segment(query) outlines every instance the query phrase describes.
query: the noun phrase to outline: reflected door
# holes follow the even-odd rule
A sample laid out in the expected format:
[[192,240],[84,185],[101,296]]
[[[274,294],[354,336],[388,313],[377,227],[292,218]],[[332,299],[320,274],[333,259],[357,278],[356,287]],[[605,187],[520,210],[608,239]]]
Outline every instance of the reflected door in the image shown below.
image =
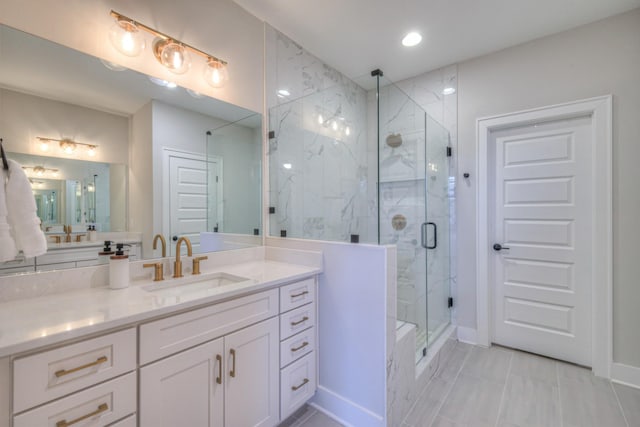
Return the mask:
[[[199,252],[200,240],[200,232],[206,231],[207,221],[207,162],[199,159],[187,158],[171,155],[169,159],[169,184],[170,206],[170,235],[173,241],[177,241],[179,237],[188,237],[192,244],[194,252]],[[175,255],[175,245],[171,245],[171,255]]]

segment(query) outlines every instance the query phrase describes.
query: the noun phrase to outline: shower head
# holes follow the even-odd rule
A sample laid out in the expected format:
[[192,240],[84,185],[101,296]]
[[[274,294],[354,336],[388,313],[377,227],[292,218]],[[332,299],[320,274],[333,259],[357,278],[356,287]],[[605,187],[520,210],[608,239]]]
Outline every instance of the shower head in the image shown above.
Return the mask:
[[402,138],[400,133],[396,133],[398,134],[390,134],[386,139],[386,144],[391,147],[394,148],[398,147],[403,143]]

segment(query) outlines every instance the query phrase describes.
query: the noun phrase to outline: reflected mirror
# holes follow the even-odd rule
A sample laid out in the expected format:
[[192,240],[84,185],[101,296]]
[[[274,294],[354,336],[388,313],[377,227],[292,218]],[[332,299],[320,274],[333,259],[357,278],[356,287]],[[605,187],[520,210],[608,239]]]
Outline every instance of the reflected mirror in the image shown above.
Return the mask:
[[[84,234],[90,225],[98,231],[97,241],[107,238],[139,241],[139,256],[147,258],[160,256],[160,250],[153,251],[151,242],[155,234],[164,234],[168,244],[168,254],[173,253],[172,243],[180,236],[188,236],[194,243],[194,250],[221,250],[260,244],[262,231],[260,207],[261,182],[262,118],[260,114],[177,86],[169,82],[153,78],[0,24],[0,134],[9,157],[22,164],[31,180],[39,216],[45,230],[56,234],[65,224]],[[67,153],[56,141],[43,150],[38,138],[70,140],[97,147],[92,153],[82,149]],[[200,248],[200,232],[218,233],[215,240],[224,242],[206,248]],[[190,167],[170,159],[195,159],[200,162],[199,172],[192,173]],[[51,238],[48,251],[61,248]],[[37,165],[46,169],[40,176],[33,168]],[[203,181],[197,184],[188,181],[196,176]],[[211,162],[221,167],[214,172]],[[199,187],[197,196],[193,194],[193,187]],[[52,169],[58,169],[58,176],[53,176]],[[80,244],[89,245],[82,236]],[[193,214],[198,218],[183,218]]]

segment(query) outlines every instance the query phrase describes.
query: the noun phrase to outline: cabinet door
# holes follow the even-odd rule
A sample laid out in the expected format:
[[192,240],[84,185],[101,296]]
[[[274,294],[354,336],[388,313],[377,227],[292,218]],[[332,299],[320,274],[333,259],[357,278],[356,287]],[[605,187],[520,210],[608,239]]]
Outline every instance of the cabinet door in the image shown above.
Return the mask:
[[222,381],[223,339],[220,338],[144,367],[140,371],[140,423],[142,427],[160,427],[191,426],[206,427],[223,426],[223,388]]
[[233,427],[276,426],[279,421],[279,328],[278,318],[273,318],[229,335],[225,337],[226,370],[225,387],[225,426]]

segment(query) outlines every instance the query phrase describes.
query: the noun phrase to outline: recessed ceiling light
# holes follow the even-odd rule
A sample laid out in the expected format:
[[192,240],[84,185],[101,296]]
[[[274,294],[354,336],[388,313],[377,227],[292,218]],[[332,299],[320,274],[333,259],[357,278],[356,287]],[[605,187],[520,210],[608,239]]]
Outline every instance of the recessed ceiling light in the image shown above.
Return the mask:
[[409,32],[402,40],[402,44],[407,47],[411,47],[416,45],[420,43],[422,39],[422,37],[419,33],[415,32]]
[[456,92],[456,89],[453,87],[445,87],[442,93],[445,95],[450,95]]

